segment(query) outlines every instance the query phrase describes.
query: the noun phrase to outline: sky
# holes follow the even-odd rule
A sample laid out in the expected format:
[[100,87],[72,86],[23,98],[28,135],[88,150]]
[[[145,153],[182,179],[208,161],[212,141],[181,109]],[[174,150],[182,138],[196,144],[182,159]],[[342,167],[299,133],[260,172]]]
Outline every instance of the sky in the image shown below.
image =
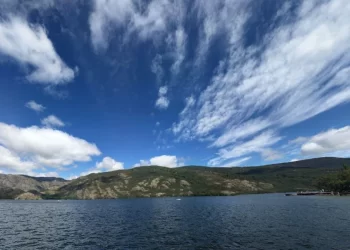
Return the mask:
[[217,0],[213,1],[159,0],[121,0],[117,1],[99,0],[74,1],[66,0],[0,0],[0,173],[23,174],[38,176],[59,176],[69,179],[92,173],[152,165],[175,167],[190,165],[221,167],[262,165],[326,156],[349,157],[350,147],[350,0],[293,0],[289,1],[271,0]]

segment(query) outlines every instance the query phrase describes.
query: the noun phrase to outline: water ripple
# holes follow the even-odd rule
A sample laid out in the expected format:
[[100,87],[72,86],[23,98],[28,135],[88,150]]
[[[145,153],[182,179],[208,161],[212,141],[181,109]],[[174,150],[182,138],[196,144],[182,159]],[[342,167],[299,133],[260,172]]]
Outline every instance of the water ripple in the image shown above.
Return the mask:
[[0,201],[0,249],[163,249],[299,249],[329,249],[346,250],[350,244],[350,209],[350,198],[344,197],[285,197],[280,194],[270,194],[268,195],[250,195],[231,197],[201,197],[183,198],[180,202],[173,198],[128,199],[92,201]]

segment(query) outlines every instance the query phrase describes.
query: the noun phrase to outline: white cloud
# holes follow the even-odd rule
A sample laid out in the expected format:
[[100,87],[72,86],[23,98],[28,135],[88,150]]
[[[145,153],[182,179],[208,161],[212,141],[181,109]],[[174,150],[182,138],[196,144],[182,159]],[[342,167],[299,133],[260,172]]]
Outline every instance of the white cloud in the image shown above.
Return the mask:
[[42,112],[46,109],[43,105],[39,104],[32,100],[28,102],[27,102],[25,106],[28,108],[29,108],[37,112]]
[[350,126],[346,126],[338,129],[331,129],[325,132],[320,133],[313,136],[306,142],[302,145],[301,150],[302,154],[307,155],[322,155],[331,154],[344,153],[344,155],[349,156],[350,154]]
[[0,145],[0,173],[4,173],[5,172],[8,174],[23,174],[31,176],[44,177],[59,177],[59,174],[56,172],[41,172],[39,173],[35,172],[39,169],[43,169],[41,170],[45,169],[38,164],[34,162],[22,159],[21,158],[20,156],[4,147]]
[[187,7],[184,1],[172,1],[168,0],[152,1],[140,1],[124,0],[118,1],[98,0],[94,0],[94,7],[89,19],[92,45],[96,51],[107,50],[111,38],[109,34],[115,34],[114,30],[122,30],[126,32],[120,33],[126,45],[130,39],[138,39],[139,42],[152,41],[156,47],[165,41],[166,42],[165,51],[161,51],[155,56],[151,66],[152,72],[156,74],[158,84],[160,84],[164,76],[164,71],[162,63],[163,55],[168,58],[172,58],[173,62],[171,68],[171,73],[175,76],[179,73],[181,66],[185,59],[186,53],[187,35],[183,25],[187,10]]
[[159,96],[163,96],[167,94],[168,89],[167,86],[163,86],[159,88],[159,93],[158,91]]
[[303,143],[307,141],[308,139],[309,138],[305,137],[300,136],[295,139],[289,141],[288,144],[293,144],[298,145]]
[[224,161],[235,158],[240,157],[252,153],[262,153],[266,151],[266,149],[278,142],[282,138],[278,136],[272,131],[267,131],[258,135],[252,139],[241,143],[237,143],[232,146],[227,147],[219,150],[218,156],[210,160],[208,164],[212,166],[216,166],[221,165]]
[[[223,31],[220,35],[227,38],[227,56],[222,60],[209,84],[198,96],[195,103],[189,108],[187,104],[179,116],[179,121],[173,125],[172,129],[176,137],[187,140],[200,140],[210,137],[215,137],[212,146],[221,148],[218,153],[220,161],[229,157],[238,157],[243,155],[242,151],[262,153],[263,147],[246,149],[247,143],[242,140],[271,129],[278,131],[282,128],[301,122],[342,103],[350,101],[350,86],[348,80],[350,76],[350,42],[350,35],[348,27],[350,20],[350,2],[345,0],[334,0],[319,3],[315,1],[310,6],[310,1],[304,1],[296,13],[296,20],[289,18],[288,7],[282,8],[278,15],[283,18],[279,23],[275,23],[267,34],[257,43],[247,47],[243,44],[244,38],[243,25],[251,13],[244,13],[250,9],[241,6],[240,0],[236,4],[229,2],[221,9],[209,1],[204,4],[197,2],[198,8],[202,9],[203,27],[203,41],[198,49],[206,55],[206,49],[218,32]],[[227,16],[220,17],[215,14],[219,11],[225,11],[231,8],[239,8],[238,17],[227,12]],[[217,165],[217,158],[210,163]],[[217,10],[210,15],[211,9]],[[270,147],[266,144],[265,149]]]
[[284,156],[279,152],[270,148],[266,148],[261,151],[261,155],[265,161],[272,161],[282,159]]
[[65,64],[56,52],[51,41],[48,37],[44,28],[39,25],[30,25],[23,19],[15,16],[11,16],[7,19],[3,19],[0,22],[0,53],[13,59],[22,65],[29,66],[33,68],[32,72],[28,75],[26,77],[28,81],[44,84],[62,84],[71,81],[74,77],[74,71]]
[[134,6],[131,0],[110,1],[106,0],[94,0],[94,10],[91,15],[89,20],[91,35],[92,43],[95,49],[104,49],[108,46],[108,42],[109,38],[108,35],[110,31],[110,25],[114,23],[117,27],[123,22],[127,20],[133,11]]
[[34,175],[37,177],[59,177],[59,174],[56,172],[44,172],[46,173],[40,173]]
[[184,164],[183,160],[171,155],[160,155],[162,156],[157,156],[152,158],[149,160],[140,160],[140,163],[135,164],[134,167],[144,166],[148,166],[152,165],[168,167],[171,168],[183,166]]
[[[124,169],[124,163],[122,162],[115,161],[113,158],[109,157],[104,157],[101,162],[97,162],[94,168],[89,169],[80,173],[80,176],[84,176],[94,173],[98,173],[111,171],[120,170]],[[79,177],[79,176],[71,176],[70,179],[75,179]]]
[[269,121],[261,119],[253,119],[241,124],[232,127],[230,126],[225,130],[224,131],[221,136],[220,136],[213,142],[212,146],[219,147],[225,146],[234,142],[239,139],[243,139],[250,135],[253,135],[268,127],[269,127],[270,123]]
[[0,145],[0,168],[5,169],[10,172],[30,173],[35,169],[37,168],[37,164],[36,166],[33,162],[26,161],[22,161],[20,157],[6,148]]
[[163,86],[159,88],[158,97],[157,101],[156,102],[155,106],[160,109],[167,109],[169,105],[169,101],[166,95],[168,91],[168,90],[167,86]]
[[2,13],[13,13],[15,12],[21,14],[26,14],[35,9],[38,10],[42,10],[47,9],[53,6],[54,6],[54,4],[55,0],[28,0],[24,1],[20,0],[1,0],[0,3],[0,11],[2,11]]
[[71,176],[70,179],[74,179],[84,176],[95,173],[101,173],[102,171],[103,170],[99,170],[95,168],[94,169],[88,170],[81,173],[80,174],[79,176]]
[[73,180],[79,178],[81,176],[86,176],[84,175],[86,174],[82,175],[84,174],[82,172],[80,176],[77,175],[71,175],[67,178],[65,179],[69,180]]
[[160,109],[167,109],[169,105],[169,101],[167,97],[163,96],[161,96],[157,99],[156,103],[156,107],[158,107]]
[[156,126],[160,126],[160,122],[157,121],[156,124]]
[[72,164],[76,162],[85,162],[90,161],[92,156],[100,155],[100,152],[96,145],[79,138],[73,136],[59,130],[48,128],[40,128],[35,126],[24,128],[17,127],[13,125],[9,125],[4,123],[0,123],[0,144],[16,155],[21,156],[21,159],[26,159],[37,166],[44,166],[56,168],[61,168]]
[[61,127],[65,126],[65,123],[62,121],[57,117],[53,115],[49,115],[49,116],[41,120],[42,125],[46,126],[47,127]]
[[223,167],[231,167],[240,166],[242,163],[247,161],[251,159],[251,157],[245,157],[243,158],[237,159],[224,164],[224,165],[221,166]]
[[[239,42],[244,32],[244,25],[249,16],[247,10],[247,6],[252,2],[243,0],[244,1],[203,1],[199,0],[194,2],[195,9],[197,10],[200,25],[199,34],[200,35],[195,64],[197,66],[201,66],[207,57],[209,51],[214,39],[221,35],[220,39],[222,40],[226,38],[228,44],[232,46]],[[226,37],[222,36],[222,35],[226,35]]]
[[156,40],[168,34],[168,32],[172,25],[176,24],[176,27],[180,25],[186,10],[182,2],[179,1],[175,3],[167,0],[144,2],[137,2],[130,0],[111,1],[105,0],[94,0],[94,8],[89,20],[92,43],[95,49],[107,49],[110,37],[107,35],[113,30],[124,26],[128,32],[127,36],[134,33],[142,40],[153,39],[151,40]]
[[162,55],[158,54],[157,54],[152,61],[151,67],[151,71],[156,75],[157,83],[159,84],[161,83],[164,76],[164,71],[162,65]]
[[102,161],[103,162],[98,162],[96,165],[96,169],[106,171],[111,171],[124,169],[124,163],[115,161],[115,160],[110,157],[104,157]]
[[172,64],[171,69],[174,75],[178,74],[179,71],[182,64],[185,59],[186,54],[186,50],[187,36],[182,26],[174,32],[173,36],[169,36],[168,39],[168,45],[171,49],[172,52],[173,50],[174,56],[173,56],[175,59],[173,65]]

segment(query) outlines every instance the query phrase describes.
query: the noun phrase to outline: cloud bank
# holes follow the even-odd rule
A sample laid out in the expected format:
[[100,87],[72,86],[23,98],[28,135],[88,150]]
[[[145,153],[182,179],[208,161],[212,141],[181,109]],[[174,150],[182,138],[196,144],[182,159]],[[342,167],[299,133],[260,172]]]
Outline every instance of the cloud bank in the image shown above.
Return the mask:
[[12,171],[24,173],[28,171],[30,172],[35,169],[43,169],[46,167],[61,169],[66,166],[72,165],[76,162],[86,162],[90,161],[92,156],[96,156],[101,154],[96,145],[68,134],[62,131],[49,128],[40,128],[35,126],[23,128],[3,123],[0,123],[0,143],[2,154],[2,162],[1,166]]
[[303,155],[308,156],[313,156],[322,155],[330,153],[334,153],[342,155],[349,158],[350,152],[350,126],[346,126],[338,129],[331,129],[327,131],[317,134],[308,139],[301,147],[301,151]]

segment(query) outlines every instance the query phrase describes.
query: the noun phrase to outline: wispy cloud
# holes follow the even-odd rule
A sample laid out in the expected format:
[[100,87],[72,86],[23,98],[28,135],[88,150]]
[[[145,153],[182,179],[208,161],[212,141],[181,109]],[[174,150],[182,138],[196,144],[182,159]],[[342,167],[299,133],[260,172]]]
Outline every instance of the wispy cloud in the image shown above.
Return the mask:
[[172,65],[171,69],[173,74],[176,75],[179,73],[181,65],[185,59],[186,54],[186,50],[187,36],[183,28],[184,27],[179,27],[173,34],[168,36],[168,46],[172,49],[170,49],[173,53],[174,62]]
[[246,162],[252,158],[250,157],[246,157],[238,159],[237,159],[224,164],[224,165],[221,166],[223,167],[232,167],[241,166],[242,163]]
[[162,60],[163,60],[161,55],[159,54],[157,54],[152,61],[151,67],[151,71],[156,75],[156,79],[158,84],[161,84],[162,80],[164,77],[164,70],[162,66]]
[[220,36],[221,40],[225,39],[228,46],[237,46],[244,34],[244,25],[250,15],[248,11],[248,6],[252,2],[248,0],[226,1],[204,1],[198,0],[194,2],[195,10],[197,13],[200,26],[199,33],[199,42],[197,47],[195,65],[196,67],[200,67],[206,61],[210,48],[213,44],[215,39]]
[[65,126],[65,123],[57,117],[53,115],[49,115],[49,116],[41,120],[42,125],[46,126],[47,127],[61,127]]
[[42,112],[46,109],[43,105],[39,104],[32,100],[28,102],[25,105],[26,107],[31,109],[37,112]]
[[218,156],[210,160],[208,164],[212,166],[217,166],[221,164],[225,161],[231,159],[239,157],[244,156],[251,153],[256,153],[266,154],[266,149],[270,147],[282,139],[278,136],[272,131],[266,131],[256,136],[250,140],[243,142],[239,142],[233,145],[219,150]]
[[163,86],[159,88],[158,95],[158,99],[156,101],[155,106],[160,109],[167,109],[169,105],[169,100],[166,95],[167,95],[168,90],[167,86]]
[[282,153],[276,150],[274,150],[270,148],[266,148],[261,151],[261,155],[265,161],[272,161],[282,159],[284,157]]
[[129,35],[135,34],[142,40],[146,40],[150,39],[156,41],[158,39],[167,35],[167,31],[175,24],[180,24],[185,10],[181,1],[174,3],[171,1],[166,0],[145,2],[138,2],[130,0],[113,1],[103,0],[94,0],[94,9],[90,17],[90,29],[92,37],[92,44],[96,50],[105,49],[109,46],[109,31],[123,27],[127,27],[126,39],[129,39]]
[[34,69],[25,78],[30,82],[44,84],[63,84],[72,81],[75,75],[74,71],[66,65],[56,52],[51,41],[48,37],[44,28],[39,25],[30,25],[24,18],[13,16],[8,16],[10,17],[0,20],[0,52],[22,65],[28,65]]
[[[277,131],[281,128],[293,125],[350,100],[350,86],[347,79],[350,75],[350,70],[348,66],[350,61],[349,44],[350,35],[348,31],[350,4],[347,0],[318,2],[314,1],[303,1],[296,10],[292,19],[288,8],[282,8],[278,14],[281,20],[272,27],[259,43],[246,47],[244,43],[244,32],[242,28],[250,13],[240,13],[241,19],[232,19],[233,23],[223,24],[214,17],[203,16],[205,26],[225,30],[231,25],[240,32],[227,34],[229,40],[227,56],[222,61],[207,88],[199,94],[195,103],[187,103],[184,109],[179,116],[179,121],[172,127],[175,134],[183,139],[200,139],[211,135],[216,138],[211,146],[218,147],[226,147],[218,151],[219,158],[212,159],[209,163],[216,165],[221,161],[241,156],[246,153],[261,152],[272,144],[267,141],[267,145],[255,145],[255,139],[267,134],[264,132],[249,141],[249,137],[266,130],[273,129]],[[207,28],[207,33],[213,32],[211,28]],[[252,144],[249,149],[245,146]]]
[[187,5],[185,1],[172,1],[168,0],[154,1],[144,1],[122,0],[121,1],[93,0],[94,7],[89,20],[91,36],[91,40],[93,47],[97,53],[108,49],[112,38],[109,34],[116,33],[111,31],[119,30],[119,35],[124,44],[128,44],[131,38],[140,43],[152,41],[157,51],[150,68],[152,72],[156,75],[157,83],[161,84],[165,71],[163,63],[163,58],[169,59],[173,60],[170,69],[174,79],[179,73],[186,56],[187,38],[188,36],[183,25],[187,10]]

